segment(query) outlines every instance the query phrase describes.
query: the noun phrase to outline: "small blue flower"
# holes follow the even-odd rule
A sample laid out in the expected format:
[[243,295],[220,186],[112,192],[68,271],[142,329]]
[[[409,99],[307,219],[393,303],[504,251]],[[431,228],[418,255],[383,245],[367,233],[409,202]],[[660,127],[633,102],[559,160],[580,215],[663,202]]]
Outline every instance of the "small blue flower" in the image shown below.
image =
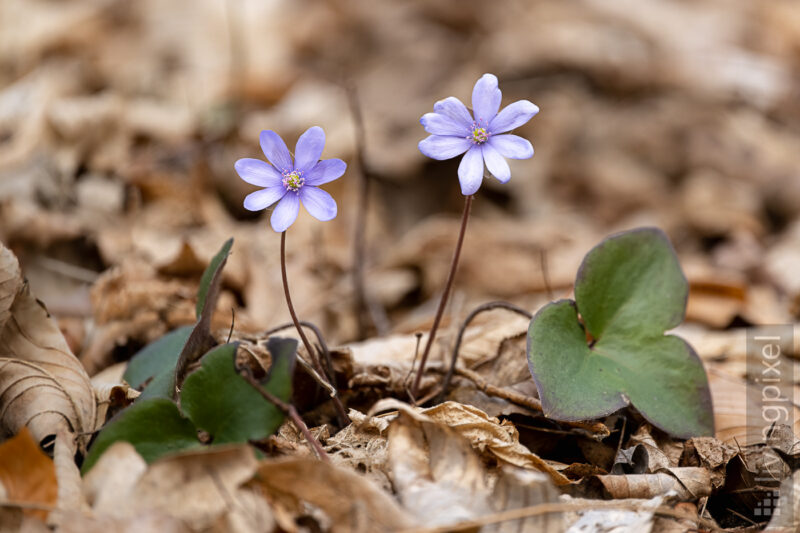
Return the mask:
[[325,143],[325,134],[321,127],[313,126],[302,134],[297,142],[294,161],[284,142],[276,132],[269,130],[262,131],[260,135],[261,148],[271,165],[261,160],[249,158],[239,159],[235,164],[235,169],[241,178],[248,183],[266,188],[249,194],[244,201],[244,207],[251,211],[259,211],[277,203],[270,220],[272,228],[279,233],[288,229],[297,218],[301,201],[309,213],[320,221],[329,221],[337,216],[337,204],[330,194],[318,187],[342,176],[346,169],[346,163],[339,159],[320,160]]
[[531,143],[522,137],[506,133],[526,123],[539,112],[539,108],[528,100],[522,100],[512,103],[498,113],[501,101],[501,94],[496,76],[487,73],[482,76],[474,86],[472,97],[474,117],[459,99],[452,97],[436,102],[433,113],[427,113],[419,120],[430,135],[419,143],[419,149],[425,155],[433,159],[442,160],[453,158],[465,152],[458,169],[459,179],[463,195],[472,195],[480,188],[484,174],[484,163],[491,174],[504,184],[510,179],[510,168],[504,158],[515,159],[527,159],[535,154]]

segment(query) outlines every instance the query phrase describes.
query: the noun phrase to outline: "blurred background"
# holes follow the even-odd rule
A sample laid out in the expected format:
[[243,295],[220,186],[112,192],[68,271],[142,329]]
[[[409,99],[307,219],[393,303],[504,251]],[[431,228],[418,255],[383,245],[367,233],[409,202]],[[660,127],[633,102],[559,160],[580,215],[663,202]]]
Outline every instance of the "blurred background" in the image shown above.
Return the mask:
[[[280,286],[278,236],[268,227],[268,213],[246,213],[241,201],[252,189],[232,169],[236,158],[261,156],[258,132],[274,129],[292,146],[304,129],[319,124],[328,136],[323,158],[340,157],[350,164],[345,176],[326,187],[339,202],[339,218],[322,224],[303,212],[287,236],[290,281],[300,316],[320,324],[333,343],[393,332],[414,332],[428,327],[448,267],[463,201],[456,177],[458,161],[434,162],[420,155],[416,143],[426,136],[418,121],[440,99],[453,95],[468,103],[474,82],[486,71],[498,75],[504,105],[523,98],[539,105],[541,113],[516,132],[534,144],[534,159],[511,162],[512,179],[506,186],[487,179],[476,197],[449,320],[461,319],[475,303],[506,298],[533,309],[550,298],[569,295],[578,264],[589,248],[609,233],[641,225],[657,225],[669,233],[692,285],[688,323],[711,329],[795,321],[800,283],[800,4],[792,0],[504,0],[491,2],[472,0],[3,0],[0,4],[0,239],[15,249],[36,292],[56,316],[90,373],[128,355],[175,326],[194,321],[194,289],[204,266],[229,235],[236,239],[215,324],[227,331],[234,308],[236,328],[256,332],[288,320]],[[366,317],[359,328],[352,275],[359,192],[366,169],[371,183],[366,225]],[[354,108],[363,114],[364,140],[359,146]]]

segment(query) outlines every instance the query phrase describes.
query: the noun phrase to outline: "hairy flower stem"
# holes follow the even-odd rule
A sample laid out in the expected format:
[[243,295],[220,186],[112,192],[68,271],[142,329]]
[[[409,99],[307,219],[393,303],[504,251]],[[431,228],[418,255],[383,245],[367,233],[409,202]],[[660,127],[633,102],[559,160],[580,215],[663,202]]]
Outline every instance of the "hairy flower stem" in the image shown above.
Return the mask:
[[411,390],[412,399],[416,398],[421,380],[430,350],[432,346],[451,291],[457,269],[473,198],[472,194],[465,197],[465,203],[461,223],[460,230],[456,246],[453,256],[448,276],[434,320],[420,361],[420,365],[413,384]]
[[281,233],[280,255],[282,279],[286,302],[293,322],[296,329],[316,371],[322,376],[326,376],[331,386],[335,393],[332,398],[339,418],[340,424],[346,425],[350,423],[350,420],[346,413],[339,397],[338,392],[334,383],[334,375],[328,375],[324,370],[314,349],[304,332],[293,306],[290,294],[286,269],[285,250],[286,231]]

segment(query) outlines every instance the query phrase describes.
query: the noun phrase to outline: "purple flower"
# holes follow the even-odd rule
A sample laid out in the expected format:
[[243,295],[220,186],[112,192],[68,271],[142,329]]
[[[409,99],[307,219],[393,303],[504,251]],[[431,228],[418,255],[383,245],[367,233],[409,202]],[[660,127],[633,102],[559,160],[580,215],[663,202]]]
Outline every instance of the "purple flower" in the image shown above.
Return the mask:
[[266,188],[249,194],[244,201],[244,207],[251,211],[260,211],[278,202],[271,216],[271,225],[275,232],[282,232],[289,228],[297,218],[301,201],[309,213],[320,221],[326,221],[335,218],[337,214],[337,204],[330,194],[317,187],[343,176],[346,169],[346,163],[339,159],[320,160],[325,142],[325,134],[321,127],[313,126],[302,134],[297,142],[294,161],[283,140],[274,131],[268,130],[262,131],[260,135],[260,146],[271,165],[261,160],[249,158],[239,159],[235,164],[235,170],[245,182]]
[[453,158],[465,152],[458,169],[459,179],[463,195],[472,195],[480,188],[484,174],[484,163],[492,175],[505,184],[510,178],[510,168],[504,158],[515,159],[527,159],[535,154],[531,143],[519,136],[505,133],[526,123],[539,112],[539,108],[528,100],[522,100],[512,103],[498,113],[502,97],[497,78],[491,74],[484,74],[475,84],[472,95],[474,118],[462,102],[453,96],[435,103],[433,113],[427,113],[419,120],[430,135],[419,143],[419,149],[425,155],[433,159],[442,160]]

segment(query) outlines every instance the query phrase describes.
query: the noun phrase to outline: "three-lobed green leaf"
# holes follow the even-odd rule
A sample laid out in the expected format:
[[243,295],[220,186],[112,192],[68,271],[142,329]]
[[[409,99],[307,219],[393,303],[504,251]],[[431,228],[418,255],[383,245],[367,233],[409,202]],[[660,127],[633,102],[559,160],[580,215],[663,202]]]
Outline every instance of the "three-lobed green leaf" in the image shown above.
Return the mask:
[[[284,421],[285,414],[273,404],[262,397],[235,369],[234,362],[237,343],[230,343],[211,350],[201,360],[202,366],[185,379],[181,392],[181,407],[197,428],[207,431],[215,444],[264,439],[276,431]],[[271,368],[264,388],[282,401],[289,402],[291,394],[291,380],[297,343],[294,339],[276,339],[268,341],[268,348],[273,358]]]
[[528,360],[546,416],[563,420],[591,419],[611,413],[631,403],[654,425],[679,438],[713,434],[713,415],[707,377],[698,356],[684,340],[664,332],[678,325],[683,320],[688,292],[688,284],[666,235],[656,228],[645,228],[622,233],[606,239],[587,254],[578,273],[575,288],[576,301],[563,300],[546,305],[532,318],[528,335]]
[[152,398],[144,401],[138,401],[121,412],[107,423],[94,441],[82,466],[82,472],[86,473],[92,468],[99,458],[114,442],[123,441],[131,443],[139,454],[149,463],[167,454],[195,447],[201,446],[194,426],[191,421],[181,416],[176,404],[167,398]]

